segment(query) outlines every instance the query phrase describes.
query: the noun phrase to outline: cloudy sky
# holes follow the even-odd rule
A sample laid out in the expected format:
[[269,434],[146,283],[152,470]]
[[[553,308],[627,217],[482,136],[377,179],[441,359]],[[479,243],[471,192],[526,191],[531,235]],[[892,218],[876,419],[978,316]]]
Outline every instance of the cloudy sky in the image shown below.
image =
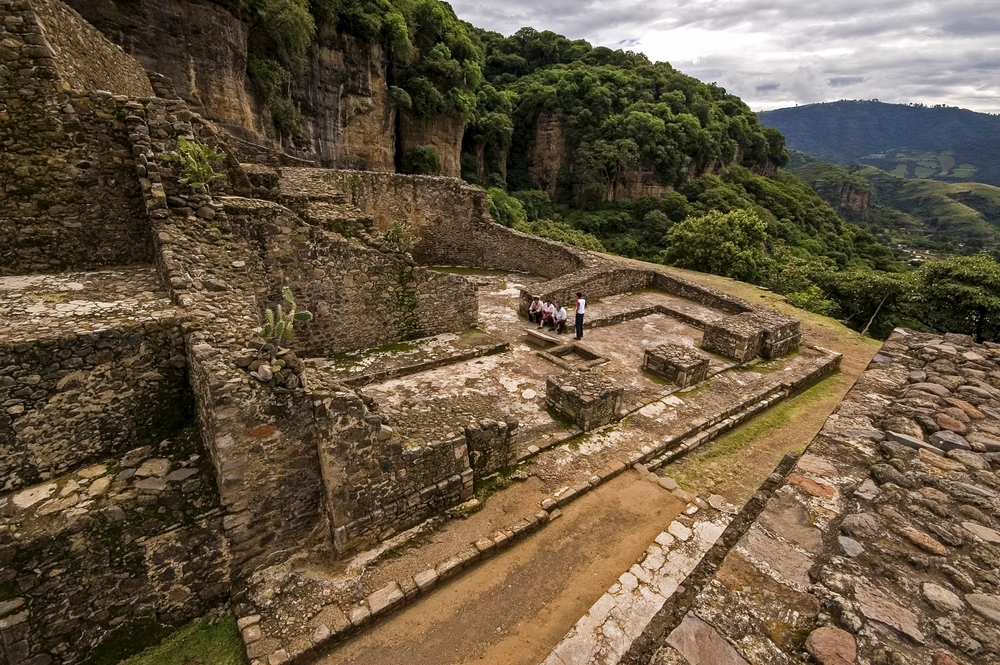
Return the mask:
[[1000,0],[451,0],[457,15],[477,26],[509,34],[526,25],[588,40],[593,44],[641,51],[654,60],[666,60],[678,69],[707,82],[716,82],[744,99],[755,111],[839,99],[878,99],[888,102],[945,104],[994,113],[1000,112]]

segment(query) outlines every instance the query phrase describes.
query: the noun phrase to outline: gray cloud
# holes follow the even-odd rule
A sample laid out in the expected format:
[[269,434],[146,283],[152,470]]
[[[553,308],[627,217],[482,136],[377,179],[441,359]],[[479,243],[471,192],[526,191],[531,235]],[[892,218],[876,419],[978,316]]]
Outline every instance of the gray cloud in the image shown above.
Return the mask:
[[1000,13],[994,0],[829,0],[819,3],[796,0],[624,0],[612,3],[584,0],[456,0],[451,3],[460,17],[478,26],[509,34],[524,26],[551,30],[600,45],[644,51],[654,59],[667,59],[678,69],[705,81],[719,83],[757,109],[834,100],[845,96],[896,102],[944,103],[989,112],[1000,112]]

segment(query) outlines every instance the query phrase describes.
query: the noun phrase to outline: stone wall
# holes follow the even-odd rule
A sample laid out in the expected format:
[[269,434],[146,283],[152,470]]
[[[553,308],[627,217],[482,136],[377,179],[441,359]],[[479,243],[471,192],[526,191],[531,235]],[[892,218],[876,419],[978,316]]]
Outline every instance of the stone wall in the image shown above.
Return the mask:
[[279,302],[283,285],[292,288],[299,307],[315,314],[311,322],[298,324],[298,346],[303,356],[324,356],[447,332],[458,332],[475,325],[479,314],[475,285],[464,278],[409,265],[402,254],[371,249],[361,243],[308,224],[282,206],[259,201],[231,200],[226,206],[236,230],[259,255],[251,258],[247,268],[256,278],[260,301],[268,305]]
[[997,662],[1000,657],[1000,581],[996,574],[1000,550],[1000,346],[980,345],[963,335],[937,336],[896,330],[747,530],[729,548],[716,571],[705,578],[687,610],[665,607],[676,623],[664,627],[654,663],[717,662],[756,665],[797,662],[949,665]]
[[0,491],[7,491],[72,471],[84,465],[167,436],[192,421],[192,399],[185,368],[183,335],[177,318],[155,321],[76,335],[0,343],[0,417]]
[[[4,21],[0,50],[5,66],[0,72],[0,174],[0,234],[5,240],[0,247],[0,275],[96,268],[101,266],[148,263],[152,260],[152,241],[144,216],[137,179],[120,109],[109,93],[69,90],[73,77],[90,82],[101,79],[124,55],[107,63],[98,58],[91,62],[71,51],[71,58],[76,64],[69,81],[62,78],[57,67],[61,64],[46,41],[45,35],[28,0],[15,0],[0,7]],[[125,87],[137,85],[124,67],[122,75]],[[65,18],[46,2],[44,7]]]
[[747,313],[733,316],[711,324],[706,328],[703,340],[703,348],[707,351],[735,360],[740,363],[746,363],[760,356],[763,346],[764,332],[761,326],[752,313]]
[[522,290],[520,309],[522,315],[526,316],[534,295],[539,295],[554,302],[565,303],[575,302],[577,292],[582,292],[585,298],[591,301],[608,296],[634,292],[651,288],[682,297],[723,312],[736,314],[758,309],[748,302],[712,288],[701,286],[665,271],[645,268],[631,268],[589,255],[586,261],[587,267],[536,286],[537,294]]
[[153,95],[152,87],[144,69],[138,62],[124,53],[121,48],[105,40],[100,32],[85,20],[75,11],[59,0],[31,0],[31,6],[35,11],[47,44],[51,51],[62,80],[73,89],[83,91],[104,90],[116,94],[137,97],[149,97]]
[[137,449],[46,483],[0,497],[0,657],[8,665],[37,665],[41,663],[117,662],[119,655],[132,653],[156,637],[163,624],[176,625],[199,616],[225,599],[229,592],[229,569],[216,488],[196,430],[190,429],[174,439]]
[[445,265],[500,269],[554,277],[580,269],[588,259],[586,253],[563,244],[524,234],[495,223],[490,218],[486,193],[468,186],[459,179],[352,171],[327,171],[300,169],[281,169],[282,195],[293,195],[338,192],[346,195],[347,203],[356,207],[373,220],[375,228],[384,231],[397,221],[410,223],[418,240],[412,254],[420,265]]
[[518,424],[514,421],[500,422],[492,420],[483,420],[474,427],[466,427],[465,434],[471,466],[477,476],[483,477],[510,465],[516,461],[517,451],[513,441],[513,436]]
[[379,416],[369,413],[360,397],[345,390],[324,398],[317,405],[317,414],[328,424],[322,433],[319,453],[335,549],[341,557],[372,546],[384,539],[472,496],[473,471],[470,467],[469,450],[464,437],[417,448],[390,441],[393,432],[383,424]]
[[696,384],[706,379],[709,366],[709,359],[693,348],[665,342],[651,349],[645,349],[643,369],[681,388]]
[[546,406],[563,415],[583,431],[587,431],[601,427],[617,420],[620,416],[623,388],[613,386],[597,372],[570,372],[554,378],[548,378],[546,382]]

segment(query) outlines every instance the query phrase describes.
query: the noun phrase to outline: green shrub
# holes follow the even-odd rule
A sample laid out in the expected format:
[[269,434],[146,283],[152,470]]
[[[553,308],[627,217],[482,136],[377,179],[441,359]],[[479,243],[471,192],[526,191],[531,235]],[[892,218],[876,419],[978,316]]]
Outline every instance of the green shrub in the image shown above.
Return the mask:
[[404,173],[423,175],[435,175],[439,173],[441,168],[440,161],[437,150],[434,146],[428,145],[420,145],[411,149],[403,156],[402,167]]
[[499,188],[493,187],[488,190],[488,201],[490,213],[493,220],[505,226],[512,227],[519,223],[527,223],[527,216],[520,200]]
[[179,182],[196,190],[203,188],[208,189],[212,182],[224,178],[222,174],[217,173],[212,166],[212,162],[224,159],[226,155],[213,149],[209,146],[196,141],[189,140],[184,137],[179,137],[177,149],[164,155],[164,160],[177,162],[181,165],[182,173]]

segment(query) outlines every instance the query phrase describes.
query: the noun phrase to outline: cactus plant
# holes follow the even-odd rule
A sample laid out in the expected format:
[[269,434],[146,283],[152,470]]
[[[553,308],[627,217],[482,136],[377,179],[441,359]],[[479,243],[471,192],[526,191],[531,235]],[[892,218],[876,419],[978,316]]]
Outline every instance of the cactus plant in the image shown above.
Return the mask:
[[290,342],[294,336],[294,321],[308,321],[312,319],[312,314],[307,311],[297,311],[294,297],[290,288],[284,287],[282,291],[282,297],[289,306],[287,312],[281,303],[274,309],[265,310],[264,324],[253,331],[262,337],[269,351],[272,371],[276,374],[284,367],[284,361],[275,359],[281,346],[282,342]]

